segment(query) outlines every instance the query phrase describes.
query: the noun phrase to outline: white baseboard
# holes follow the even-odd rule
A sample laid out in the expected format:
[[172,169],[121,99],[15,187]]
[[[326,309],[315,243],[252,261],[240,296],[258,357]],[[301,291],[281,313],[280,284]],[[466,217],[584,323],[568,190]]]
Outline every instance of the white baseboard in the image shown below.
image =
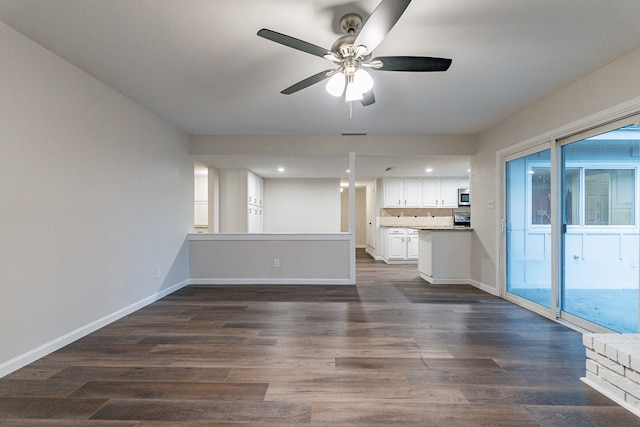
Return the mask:
[[384,261],[386,264],[393,265],[403,265],[401,264],[408,265],[416,265],[418,264],[418,260],[393,260],[385,259],[384,257],[380,257],[380,260]]
[[463,284],[470,285],[476,288],[494,296],[499,296],[498,290],[481,282],[476,281],[472,279],[466,278],[462,279],[458,278],[446,279],[436,279],[423,273],[420,273],[420,277],[433,285],[448,285]]
[[440,278],[436,279],[423,273],[420,273],[420,277],[424,280],[428,281],[431,285],[461,285],[459,284],[471,285],[470,279],[462,278]]
[[0,378],[5,376],[81,338],[154,302],[180,289],[189,284],[189,280],[185,280],[117,311],[92,322],[61,336],[25,353],[5,362],[0,365]]
[[469,284],[481,290],[494,296],[500,296],[498,289],[495,288],[480,282],[470,279]]
[[266,278],[257,278],[253,279],[249,278],[207,278],[205,279],[191,279],[188,284],[195,285],[351,285],[351,284],[348,278],[342,279],[327,279],[329,278],[309,279],[281,278],[268,279]]

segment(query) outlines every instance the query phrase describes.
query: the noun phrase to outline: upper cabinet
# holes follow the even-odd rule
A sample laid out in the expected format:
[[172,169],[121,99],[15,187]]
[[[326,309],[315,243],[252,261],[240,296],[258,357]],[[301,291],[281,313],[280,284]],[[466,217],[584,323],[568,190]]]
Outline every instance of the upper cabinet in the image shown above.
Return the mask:
[[458,190],[460,188],[459,178],[423,178],[423,207],[452,208],[458,207],[458,202],[457,198],[458,194]]
[[420,178],[404,178],[404,207],[420,207],[422,203],[422,183]]
[[415,178],[384,178],[384,207],[388,208],[409,207],[450,208],[458,207],[458,188],[468,188],[469,182],[468,178]]
[[384,207],[420,207],[422,202],[422,183],[420,178],[386,178],[384,181]]
[[384,207],[403,207],[404,189],[404,182],[402,178],[386,178],[384,181]]

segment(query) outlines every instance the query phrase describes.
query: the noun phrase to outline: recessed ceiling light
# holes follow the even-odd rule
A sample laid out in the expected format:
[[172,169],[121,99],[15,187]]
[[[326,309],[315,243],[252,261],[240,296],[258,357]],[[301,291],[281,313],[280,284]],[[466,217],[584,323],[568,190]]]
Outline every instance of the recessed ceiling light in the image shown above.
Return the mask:
[[348,169],[347,168],[346,173],[350,173],[350,170]]
[[428,168],[424,170],[426,171],[425,172],[429,173],[433,172],[433,169],[432,168]]
[[280,167],[276,170],[279,172],[284,172],[285,170],[285,168],[284,167]]

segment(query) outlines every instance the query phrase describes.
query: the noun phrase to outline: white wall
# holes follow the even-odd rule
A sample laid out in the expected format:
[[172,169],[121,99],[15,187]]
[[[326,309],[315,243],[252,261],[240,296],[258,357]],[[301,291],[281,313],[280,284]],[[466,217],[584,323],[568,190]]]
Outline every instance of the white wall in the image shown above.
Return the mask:
[[308,233],[331,233],[340,232],[340,179],[264,179],[264,232],[278,233],[283,232]]
[[[472,225],[475,231],[472,241],[472,280],[497,292],[499,260],[497,253],[501,236],[499,225],[502,211],[500,205],[499,171],[496,167],[498,151],[514,145],[549,140],[617,115],[621,112],[640,108],[640,49],[638,49],[516,114],[478,136],[478,146],[476,155],[472,159],[471,191],[473,195],[472,218]],[[487,203],[491,200],[495,201],[495,208],[491,209]]]
[[193,162],[188,154],[188,136],[110,88],[0,22],[0,133],[0,312],[0,376],[12,371],[172,289],[185,283],[188,278],[188,257],[186,235],[193,227]]

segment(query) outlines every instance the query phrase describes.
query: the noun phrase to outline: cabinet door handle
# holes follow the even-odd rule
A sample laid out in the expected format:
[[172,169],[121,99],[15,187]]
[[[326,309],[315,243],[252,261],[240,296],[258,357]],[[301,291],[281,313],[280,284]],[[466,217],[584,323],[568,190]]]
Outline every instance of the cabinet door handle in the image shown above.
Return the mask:
[[434,201],[437,203],[435,203],[437,207],[438,203],[438,200]]
[[444,205],[444,201],[443,199],[441,204]]

